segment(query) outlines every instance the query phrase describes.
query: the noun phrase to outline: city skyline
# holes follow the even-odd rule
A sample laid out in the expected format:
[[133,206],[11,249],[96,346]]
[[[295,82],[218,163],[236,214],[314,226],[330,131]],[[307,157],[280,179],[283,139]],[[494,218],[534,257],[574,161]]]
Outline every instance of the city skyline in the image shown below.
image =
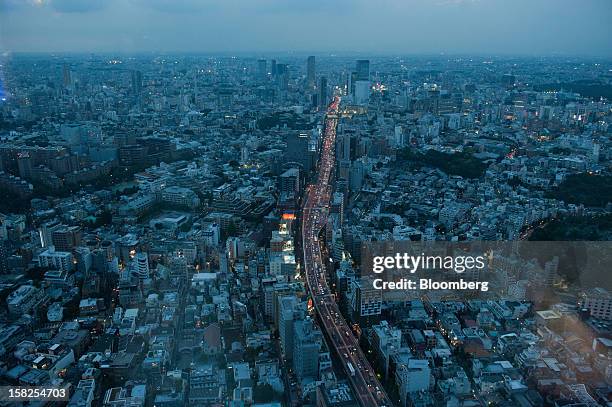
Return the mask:
[[0,0],[0,300],[0,403],[78,407],[562,407],[603,407],[612,404],[612,47],[609,43],[612,2],[552,0],[391,0],[367,1],[201,0]]

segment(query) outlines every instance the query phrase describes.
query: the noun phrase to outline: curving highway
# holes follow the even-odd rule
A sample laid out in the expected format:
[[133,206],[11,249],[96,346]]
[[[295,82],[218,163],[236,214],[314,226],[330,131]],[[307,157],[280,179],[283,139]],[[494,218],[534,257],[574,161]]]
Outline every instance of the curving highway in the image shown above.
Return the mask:
[[376,406],[380,407],[393,405],[375,375],[374,371],[359,346],[347,323],[342,316],[328,285],[319,240],[319,235],[326,222],[331,192],[330,182],[335,160],[335,143],[340,97],[335,97],[328,109],[325,121],[324,141],[318,166],[316,183],[308,186],[302,212],[302,243],[306,281],[317,314],[330,342],[330,347],[335,350],[341,362],[360,405],[365,407]]

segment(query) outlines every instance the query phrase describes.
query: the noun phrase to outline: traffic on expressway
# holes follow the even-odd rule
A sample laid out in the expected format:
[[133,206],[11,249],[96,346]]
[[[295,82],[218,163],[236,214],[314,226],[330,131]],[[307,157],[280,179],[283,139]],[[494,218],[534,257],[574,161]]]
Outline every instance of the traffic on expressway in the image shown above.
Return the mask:
[[334,167],[335,155],[335,144],[340,98],[336,96],[328,108],[325,123],[324,136],[316,181],[307,187],[302,214],[302,245],[304,253],[304,266],[307,284],[316,312],[320,319],[322,327],[330,342],[330,348],[335,350],[347,375],[349,381],[361,406],[392,406],[391,402],[358,344],[357,338],[353,334],[340,312],[337,304],[328,286],[319,238],[319,233],[325,225],[331,192],[330,181]]

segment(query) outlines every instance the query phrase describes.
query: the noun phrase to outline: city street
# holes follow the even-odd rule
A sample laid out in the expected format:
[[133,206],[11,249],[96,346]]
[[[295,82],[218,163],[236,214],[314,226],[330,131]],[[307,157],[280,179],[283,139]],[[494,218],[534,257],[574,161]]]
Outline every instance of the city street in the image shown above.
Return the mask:
[[334,166],[335,159],[334,150],[340,98],[336,97],[329,107],[325,122],[325,129],[323,145],[320,158],[316,183],[308,187],[303,210],[302,229],[302,236],[304,255],[304,264],[308,288],[314,304],[315,310],[322,323],[322,328],[326,333],[331,342],[330,347],[335,350],[340,360],[357,399],[362,406],[391,406],[392,404],[375,375],[374,371],[359,346],[357,340],[350,330],[349,326],[342,316],[327,283],[318,235],[325,224],[330,197],[330,187],[329,182]]

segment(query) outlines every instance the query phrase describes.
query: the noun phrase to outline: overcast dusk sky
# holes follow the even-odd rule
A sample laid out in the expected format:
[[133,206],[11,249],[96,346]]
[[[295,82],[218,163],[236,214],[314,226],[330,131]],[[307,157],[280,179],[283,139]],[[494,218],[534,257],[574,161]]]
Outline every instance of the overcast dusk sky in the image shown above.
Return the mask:
[[38,0],[0,0],[0,50],[31,52],[140,52],[144,51],[189,52],[350,52],[415,54],[419,53],[565,55],[594,55],[612,57],[612,0],[307,0]]

